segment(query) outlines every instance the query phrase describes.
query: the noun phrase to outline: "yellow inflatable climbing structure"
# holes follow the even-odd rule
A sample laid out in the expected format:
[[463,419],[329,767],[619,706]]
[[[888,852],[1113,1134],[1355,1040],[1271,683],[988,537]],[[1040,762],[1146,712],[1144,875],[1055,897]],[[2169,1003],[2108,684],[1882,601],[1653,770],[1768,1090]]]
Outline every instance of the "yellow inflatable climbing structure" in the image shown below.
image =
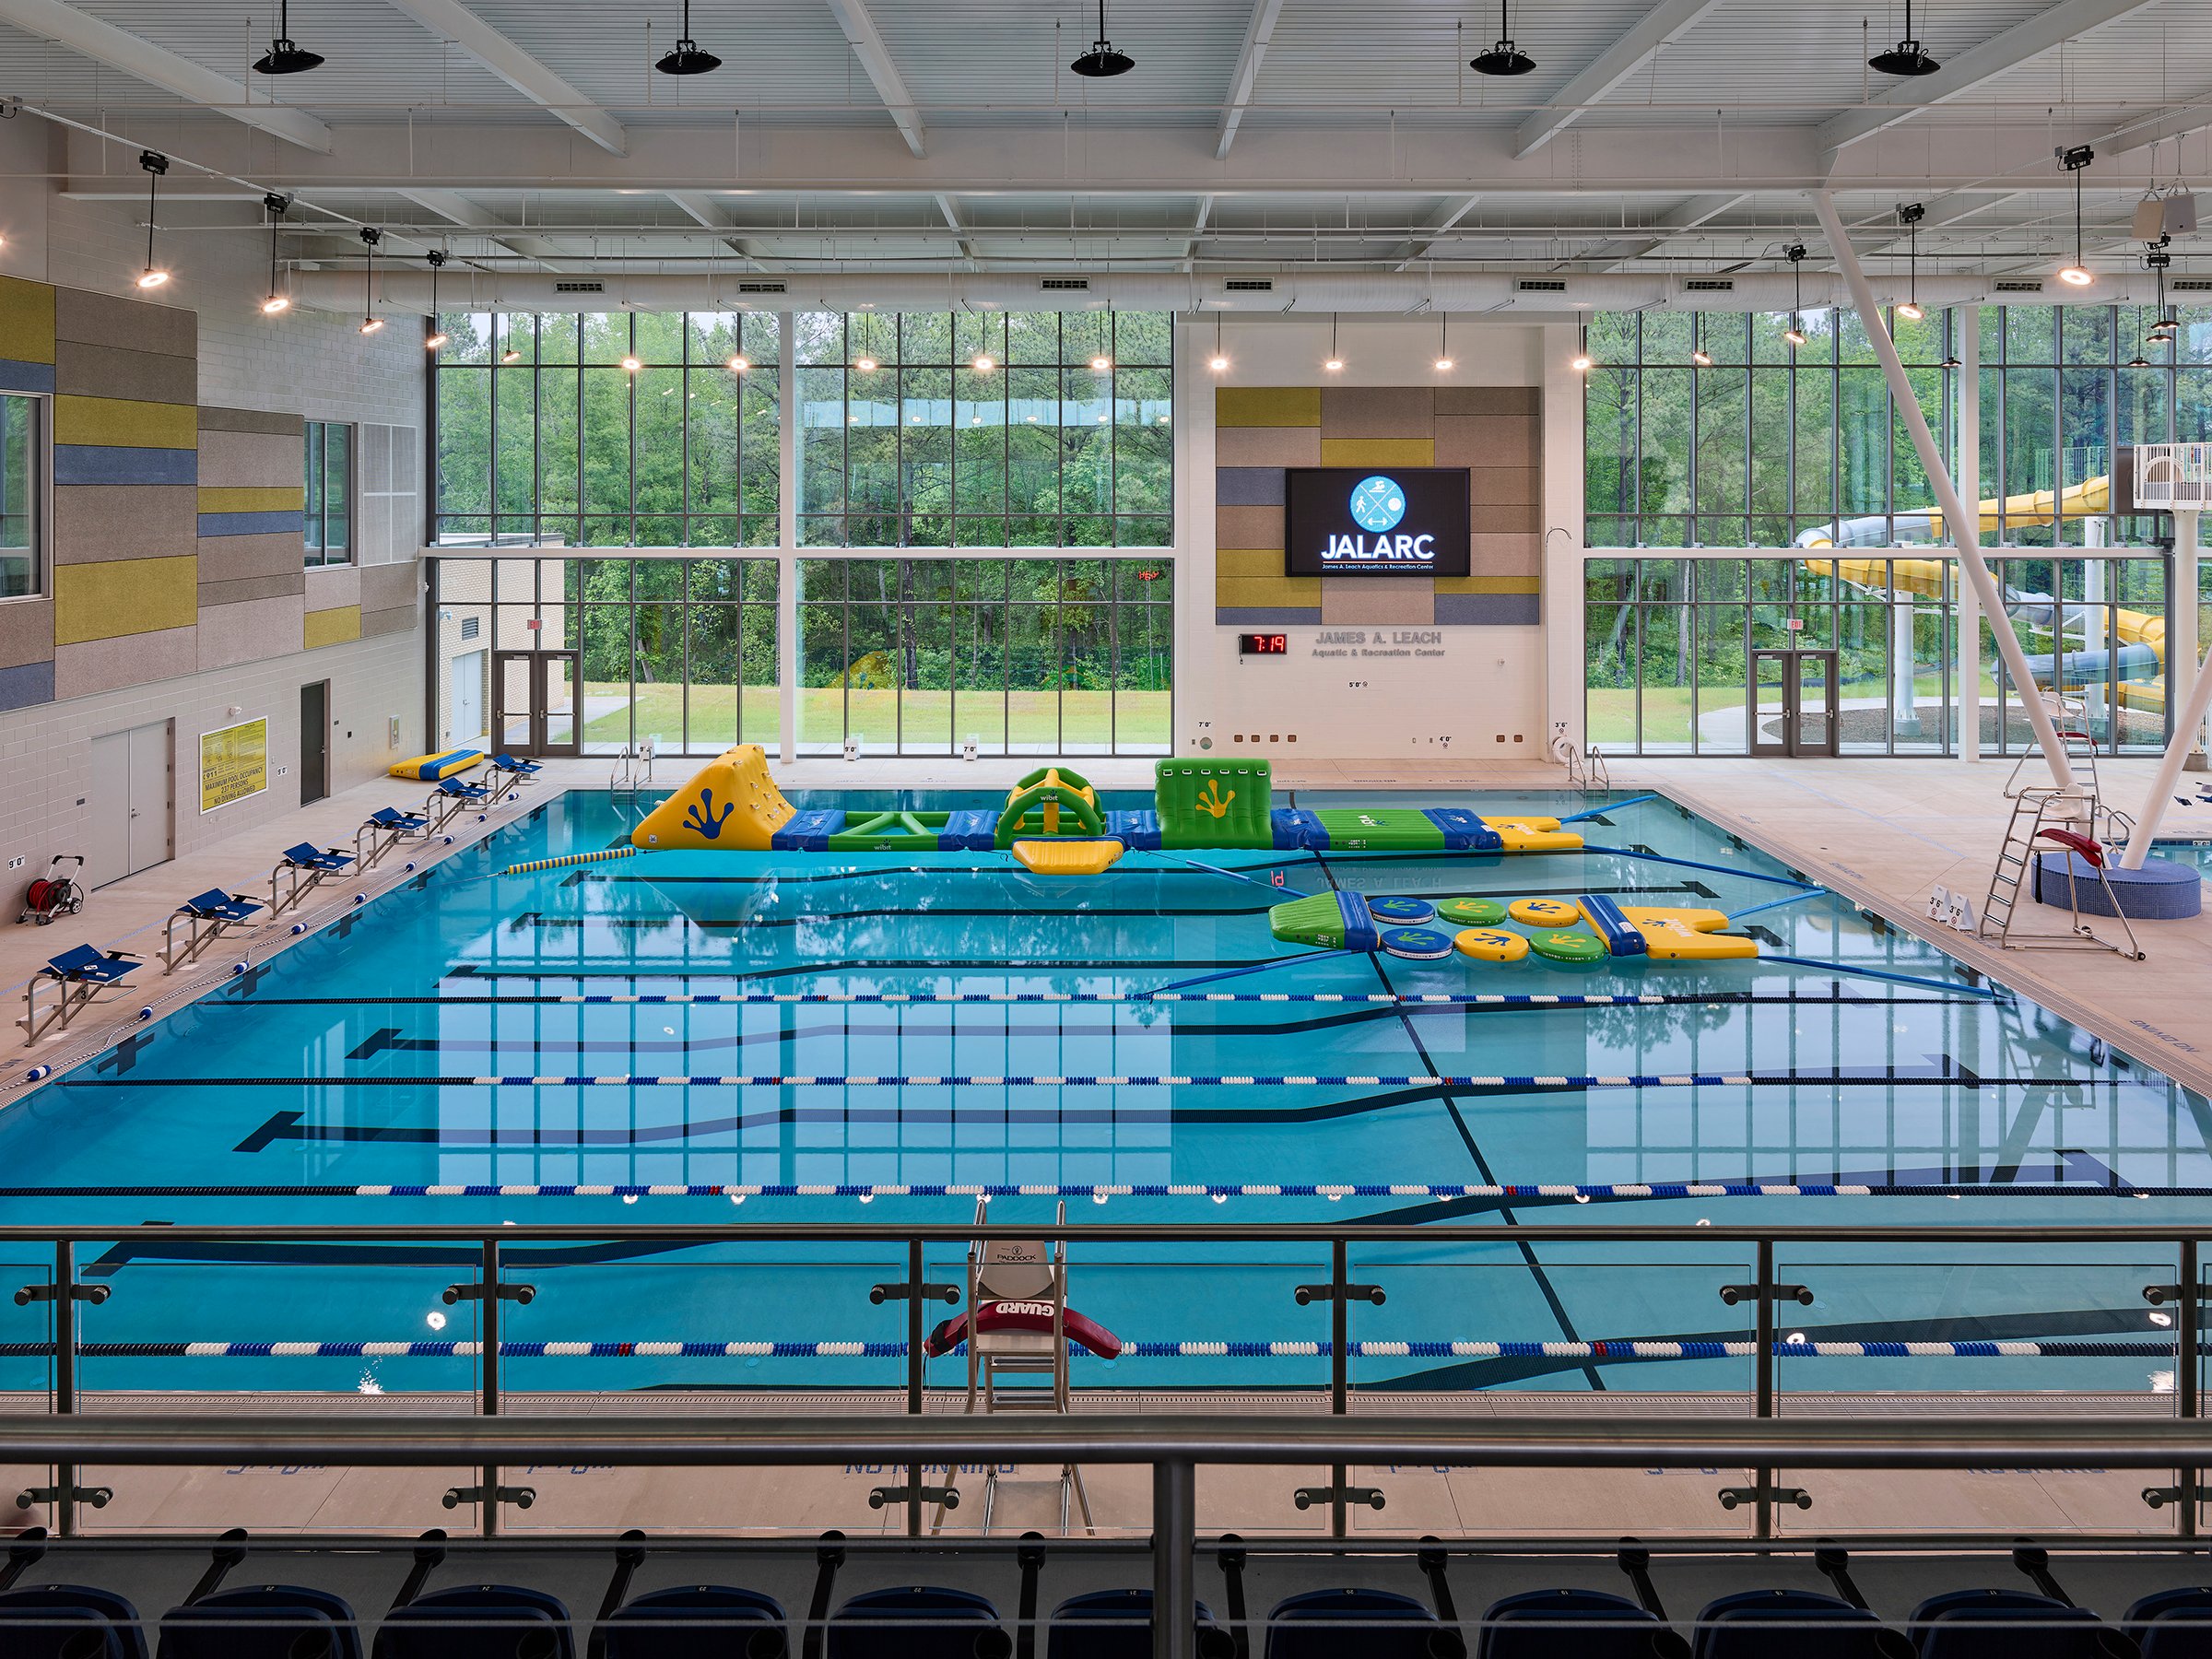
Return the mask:
[[650,813],[631,834],[632,845],[644,850],[769,851],[776,832],[796,817],[796,810],[782,795],[769,773],[765,750],[759,745],[739,745],[725,751],[683,787]]

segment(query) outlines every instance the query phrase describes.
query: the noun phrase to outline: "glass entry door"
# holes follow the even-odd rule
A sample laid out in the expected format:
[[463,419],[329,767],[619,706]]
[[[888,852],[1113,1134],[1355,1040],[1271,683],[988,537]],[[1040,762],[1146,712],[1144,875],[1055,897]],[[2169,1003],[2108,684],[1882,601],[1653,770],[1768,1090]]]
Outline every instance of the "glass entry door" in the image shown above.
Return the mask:
[[1752,754],[1763,757],[1835,756],[1838,752],[1839,653],[1832,650],[1754,650],[1751,662]]
[[574,756],[580,753],[578,697],[581,680],[580,651],[505,651],[496,653],[494,667],[495,710],[492,732],[499,751],[526,757]]

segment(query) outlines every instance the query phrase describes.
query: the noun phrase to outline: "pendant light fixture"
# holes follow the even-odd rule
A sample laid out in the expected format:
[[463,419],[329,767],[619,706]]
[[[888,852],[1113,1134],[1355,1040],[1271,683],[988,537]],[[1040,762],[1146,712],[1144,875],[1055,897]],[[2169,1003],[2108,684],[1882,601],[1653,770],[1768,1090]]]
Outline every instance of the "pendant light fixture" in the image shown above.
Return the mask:
[[626,373],[634,375],[640,372],[643,367],[642,360],[633,353],[626,354],[620,360],[620,366]]
[[427,256],[431,274],[431,290],[429,318],[431,331],[425,338],[425,348],[435,353],[450,343],[450,336],[441,325],[438,297],[439,275],[448,256],[441,250],[430,250]]
[[1106,37],[1105,0],[1099,0],[1099,33],[1089,51],[1082,54],[1070,65],[1072,73],[1088,78],[1109,78],[1126,74],[1135,67],[1134,58],[1116,50]]
[[1897,211],[1898,220],[1909,229],[1909,296],[1907,300],[1897,305],[1895,311],[1897,316],[1914,321],[1922,320],[1925,313],[1917,302],[1917,227],[1924,216],[1924,204],[1915,203],[1900,206]]
[[289,198],[277,193],[265,194],[264,205],[270,216],[269,283],[267,293],[260,307],[264,314],[276,315],[287,311],[290,304],[289,298],[279,291],[277,269],[279,225],[289,205]]
[[145,149],[139,158],[140,165],[147,173],[149,181],[147,265],[135,283],[142,289],[157,288],[167,284],[171,277],[171,271],[156,263],[154,244],[159,181],[168,171],[169,159],[159,153]]
[[1209,360],[1209,369],[1216,373],[1225,372],[1230,366],[1230,360],[1224,351],[1222,336],[1222,319],[1220,312],[1216,312],[1216,340],[1213,353]]
[[1449,311],[1440,312],[1441,329],[1440,350],[1434,365],[1436,371],[1440,373],[1450,373],[1456,366],[1449,348]]
[[364,335],[374,335],[383,327],[383,320],[374,315],[374,253],[382,233],[372,227],[363,226],[359,232],[367,251],[365,269],[364,314],[359,332]]
[[1589,348],[1587,335],[1587,324],[1578,326],[1578,346],[1574,356],[1571,359],[1570,367],[1577,372],[1587,373],[1596,366]]
[[1792,266],[1794,285],[1793,310],[1790,325],[1784,332],[1783,338],[1794,350],[1806,345],[1806,336],[1802,328],[1802,264],[1807,253],[1803,243],[1794,243],[1785,253]]
[[279,18],[276,34],[268,50],[253,66],[254,72],[267,76],[283,76],[301,73],[314,69],[326,62],[323,55],[300,48],[288,35],[288,0],[279,0]]
[[[878,368],[878,360],[867,348],[865,343],[853,359],[853,368],[862,374],[873,374]],[[871,314],[864,312],[860,315],[864,337],[869,333],[866,325],[872,322]]]
[[1941,65],[1926,53],[1918,40],[1912,38],[1912,0],[1905,0],[1905,36],[1891,49],[1877,54],[1868,60],[1869,66],[1882,73],[1901,76],[1919,76],[1934,74]]
[[1338,314],[1332,312],[1332,323],[1331,344],[1329,354],[1324,364],[1324,371],[1334,373],[1342,371],[1345,366],[1338,350]]
[[2161,235],[2159,241],[2146,248],[2145,265],[2155,273],[2159,316],[2146,335],[2146,343],[2171,345],[2178,335],[2178,319],[2168,304],[2166,291],[2166,273],[2171,265],[2171,256],[2166,250],[2171,236]]
[[1509,38],[1508,0],[1500,0],[1500,37],[1491,48],[1469,61],[1469,66],[1481,75],[1495,76],[1513,76],[1528,74],[1537,66],[1534,60],[1519,51],[1513,40]]
[[1713,359],[1711,354],[1700,345],[1693,349],[1690,355],[1693,365],[1702,368],[1712,366]]
[[2072,174],[2075,184],[2075,212],[2077,244],[2075,261],[2056,273],[2061,281],[2075,287],[2088,287],[2094,282],[2093,274],[2087,268],[2084,253],[2082,173],[2094,159],[2093,147],[2085,145],[2072,147],[2063,152],[2062,164]]
[[720,67],[723,62],[721,58],[700,48],[690,34],[689,0],[684,0],[682,32],[674,48],[658,59],[655,66],[658,72],[673,76],[692,76],[709,73]]

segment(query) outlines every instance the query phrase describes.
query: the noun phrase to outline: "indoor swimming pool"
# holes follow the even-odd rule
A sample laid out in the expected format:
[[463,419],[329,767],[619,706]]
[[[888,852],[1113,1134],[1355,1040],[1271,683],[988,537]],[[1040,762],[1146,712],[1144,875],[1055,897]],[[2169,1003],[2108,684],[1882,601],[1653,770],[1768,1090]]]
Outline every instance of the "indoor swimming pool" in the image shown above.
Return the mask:
[[[1765,1224],[2176,1222],[2212,1184],[2206,1103],[2151,1068],[1969,972],[1663,798],[1463,793],[1421,803],[1559,815],[1586,810],[1584,851],[1535,854],[1134,852],[1105,876],[1036,877],[1000,853],[664,853],[507,876],[508,866],[616,844],[658,798],[570,792],[0,1112],[0,1222],[606,1225],[609,1240],[517,1244],[507,1255],[535,1298],[501,1308],[509,1390],[900,1386],[907,1312],[867,1292],[907,1277],[901,1244],[786,1239],[686,1245],[614,1236],[650,1223],[961,1225],[988,1192],[994,1221],[1160,1222],[1201,1232],[1285,1222]],[[1747,1387],[1752,1309],[1715,1294],[1753,1270],[1747,1245],[1456,1242],[1355,1245],[1351,1271],[1388,1294],[1351,1313],[1355,1386],[1704,1391]],[[473,1244],[243,1242],[79,1247],[80,1273],[112,1294],[80,1312],[84,1388],[468,1390],[477,1304],[440,1294],[476,1271]],[[2142,1300],[2157,1249],[1836,1243],[1786,1247],[1779,1266],[1814,1299],[1784,1308],[1787,1388],[2161,1390],[2173,1381],[2171,1323]],[[1331,1310],[1292,1293],[1329,1271],[1327,1243],[1227,1238],[1077,1243],[1071,1300],[1129,1345],[1117,1360],[1077,1356],[1077,1387],[1310,1388],[1326,1381]],[[1335,888],[1375,896],[1562,897],[1725,910],[1760,944],[1759,960],[1486,963],[1319,951],[1270,936],[1270,905]],[[47,1310],[0,1304],[0,1389],[45,1387]],[[998,806],[980,792],[835,801],[910,810]],[[926,1277],[959,1280],[959,1243],[931,1244]],[[3,1245],[24,1283],[52,1265],[38,1245]],[[932,1382],[960,1380],[958,1356],[931,1361]],[[1300,791],[1301,808],[1359,803]]]

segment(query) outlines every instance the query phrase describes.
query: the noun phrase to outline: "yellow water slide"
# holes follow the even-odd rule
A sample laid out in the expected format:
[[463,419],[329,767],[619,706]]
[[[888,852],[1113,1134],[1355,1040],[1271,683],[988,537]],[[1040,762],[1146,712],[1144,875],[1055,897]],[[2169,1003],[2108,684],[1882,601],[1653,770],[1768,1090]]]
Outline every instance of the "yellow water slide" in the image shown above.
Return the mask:
[[[2110,476],[2099,476],[2059,491],[2038,490],[1980,502],[1983,532],[2001,535],[2006,524],[2100,515],[2111,511]],[[1832,560],[1800,560],[1809,569],[1833,564],[1838,579],[1866,589],[1894,588],[1925,596],[1939,596],[1944,591],[1945,560],[1839,558]],[[2122,607],[2111,612],[2117,644],[2147,646],[2155,655],[2159,676],[2154,681],[2123,681],[2117,688],[2123,707],[2159,711],[2165,704],[2165,618]],[[1942,541],[1945,532],[1941,511],[1933,509],[1900,516],[1926,521],[1931,540]],[[1813,531],[1798,542],[1806,548],[1835,547],[1833,537]]]

